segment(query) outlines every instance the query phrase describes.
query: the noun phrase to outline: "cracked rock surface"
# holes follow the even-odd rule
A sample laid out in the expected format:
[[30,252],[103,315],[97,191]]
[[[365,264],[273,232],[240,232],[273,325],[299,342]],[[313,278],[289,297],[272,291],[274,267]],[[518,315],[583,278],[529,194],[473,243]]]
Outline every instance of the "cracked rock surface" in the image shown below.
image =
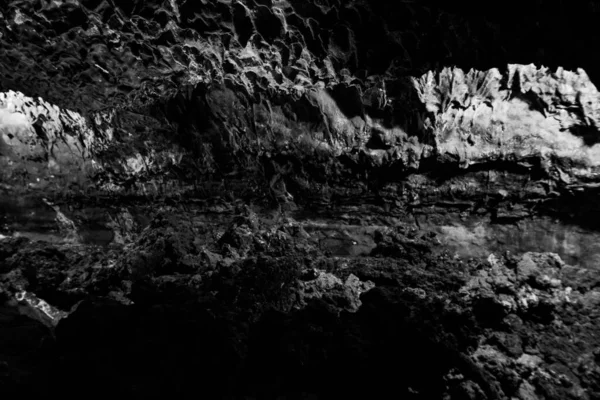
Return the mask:
[[9,0],[0,4],[0,392],[24,398],[48,396],[103,398],[120,394],[129,398],[301,399],[384,398],[463,400],[506,399],[533,400],[600,399],[600,246],[598,192],[600,185],[600,94],[596,88],[600,58],[589,50],[599,38],[595,24],[600,10],[592,1],[508,1],[494,7],[430,0],[419,2],[252,0]]

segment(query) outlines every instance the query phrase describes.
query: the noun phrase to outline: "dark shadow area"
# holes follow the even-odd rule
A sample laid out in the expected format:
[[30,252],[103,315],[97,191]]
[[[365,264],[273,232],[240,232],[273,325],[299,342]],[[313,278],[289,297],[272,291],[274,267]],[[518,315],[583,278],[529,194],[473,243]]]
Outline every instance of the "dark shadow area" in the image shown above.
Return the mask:
[[283,28],[282,21],[274,15],[270,8],[261,5],[256,8],[256,17],[255,22],[257,31],[262,35],[265,40],[272,42],[277,38],[283,33]]
[[524,175],[529,175],[533,179],[540,179],[548,175],[543,169],[539,157],[534,156],[520,160],[522,163],[517,163],[511,160],[497,160],[470,165],[466,168],[461,167],[458,158],[447,155],[445,159],[435,156],[425,159],[420,163],[419,173],[425,173],[430,177],[435,179],[440,184],[448,180],[464,175],[477,172],[490,171],[499,171],[513,174]]
[[391,145],[385,142],[384,137],[384,133],[377,129],[373,128],[371,131],[371,136],[369,140],[365,145],[367,149],[377,149],[386,150],[392,147]]
[[583,139],[585,145],[590,147],[596,144],[600,143],[600,133],[597,127],[588,125],[578,125],[570,128],[569,130],[572,134]]
[[[220,399],[253,399],[302,398],[309,393],[316,399],[381,397],[391,393],[406,399],[441,399],[448,386],[443,377],[454,367],[486,390],[487,381],[476,376],[460,355],[477,344],[478,324],[467,308],[446,306],[463,283],[464,266],[432,257],[426,248],[411,248],[412,259],[389,259],[367,266],[356,263],[343,271],[334,264],[299,257],[289,248],[274,258],[261,252],[228,266],[209,267],[209,263],[193,272],[157,265],[174,256],[176,264],[194,253],[186,245],[176,257],[170,245],[149,257],[146,275],[130,282],[129,305],[102,295],[123,284],[129,275],[120,267],[91,270],[89,262],[102,254],[90,248],[90,260],[82,262],[77,252],[33,243],[24,252],[15,247],[19,241],[5,241],[0,248],[2,262],[15,255],[23,262],[9,261],[15,285],[26,279],[30,288],[70,314],[50,330],[46,319],[34,314],[38,310],[15,304],[5,292],[0,292],[0,392],[31,398],[46,396],[104,398],[117,394],[133,399],[164,397]],[[346,279],[351,272],[362,281],[372,281],[376,287],[357,297],[346,295],[344,289],[317,289],[322,297],[306,299],[304,306],[298,309],[299,282],[311,282],[318,278],[305,262]],[[153,219],[151,241],[164,236],[171,221]],[[63,289],[59,275],[68,271],[79,282],[75,291]],[[181,234],[172,244],[176,246],[194,238],[189,227],[179,227]],[[240,248],[231,232],[219,240]],[[394,240],[380,235],[379,240],[393,245]],[[147,243],[155,250],[164,241]],[[420,290],[439,294],[422,297]],[[418,265],[427,262],[428,271]]]
[[233,5],[233,19],[236,33],[238,36],[238,40],[242,46],[246,46],[254,30],[254,27],[250,18],[247,14],[246,10],[241,4],[237,3]]
[[349,119],[356,117],[364,118],[365,112],[358,87],[339,84],[332,89],[328,90],[328,94],[333,98],[342,113]]
[[128,306],[105,300],[86,301],[78,305],[74,313],[60,323],[56,331],[56,342],[38,354],[47,369],[12,387],[24,396],[57,395],[69,397],[84,393],[91,399],[118,394],[134,399],[161,396],[199,396],[209,399],[254,399],[297,398],[303,393],[309,393],[319,399],[385,396],[391,393],[406,399],[441,399],[445,386],[443,377],[451,367],[462,368],[458,355],[468,345],[473,345],[473,323],[461,316],[438,314],[436,302],[424,301],[392,288],[381,288],[363,296],[364,305],[356,315],[345,312],[337,316],[328,301],[315,301],[304,310],[290,313],[268,312],[255,323],[244,322],[243,310],[224,310],[215,304],[165,302]]
[[596,188],[592,188],[581,192],[569,193],[567,192],[558,197],[547,199],[538,206],[538,212],[543,215],[546,215],[560,219],[563,222],[578,225],[583,228],[595,231],[600,230],[600,206],[597,201],[600,191]]

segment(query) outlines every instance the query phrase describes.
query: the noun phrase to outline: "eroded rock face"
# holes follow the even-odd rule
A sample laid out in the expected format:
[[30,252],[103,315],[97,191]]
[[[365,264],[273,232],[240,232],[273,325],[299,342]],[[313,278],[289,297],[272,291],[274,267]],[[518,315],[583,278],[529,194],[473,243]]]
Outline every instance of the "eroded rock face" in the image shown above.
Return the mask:
[[[600,96],[593,82],[599,62],[583,47],[599,35],[591,23],[599,12],[589,4],[573,13],[557,0],[546,7],[506,4],[494,12],[452,4],[360,1],[43,1],[13,0],[0,5],[0,339],[0,391],[24,397],[93,395],[138,398],[162,396],[240,399],[287,398],[385,398],[391,393],[410,399],[597,399],[600,395],[597,244]],[[552,27],[563,12],[578,23],[563,30]],[[533,37],[536,50],[522,50]]]
[[525,160],[539,158],[543,160],[550,158],[568,159],[574,168],[569,168],[569,173],[562,171],[559,166],[547,165],[556,168],[559,181],[569,184],[580,175],[584,179],[593,178],[593,169],[597,162],[596,152],[599,92],[582,69],[575,73],[559,68],[555,73],[545,68],[538,69],[533,66],[510,65],[502,75],[497,69],[485,72],[453,70],[447,69],[438,74],[429,73],[416,81],[417,90],[428,111],[435,115],[435,130],[436,148],[442,157],[447,156],[457,158],[467,169],[470,165],[506,159],[519,163]]
[[42,100],[30,98],[18,92],[10,91],[2,94],[0,101],[2,105],[1,113],[2,139],[2,182],[16,182],[22,176],[21,185],[37,185],[38,179],[58,176],[69,182],[64,177],[84,178],[89,174],[91,167],[90,162],[95,138],[83,117],[68,110],[63,110]]
[[[30,126],[8,142],[3,153],[29,173],[34,185],[47,174],[41,166],[64,170],[87,187],[87,176],[102,190],[150,193],[191,190],[191,183],[235,173],[243,179],[254,178],[262,191],[272,192],[275,199],[305,196],[319,185],[304,182],[322,179],[332,187],[346,180],[389,181],[410,173],[474,165],[483,170],[498,171],[504,161],[523,175],[551,174],[550,188],[531,188],[552,193],[557,185],[577,189],[594,183],[597,91],[585,73],[502,63],[492,70],[445,69],[420,75],[433,65],[419,59],[409,45],[413,39],[429,43],[439,39],[452,53],[476,46],[477,38],[454,28],[472,23],[471,16],[449,15],[434,6],[430,8],[406,3],[392,7],[353,2],[347,4],[243,3],[208,2],[199,8],[192,1],[115,4],[104,2],[15,2],[5,5],[3,40],[11,41],[4,66],[6,89],[22,91],[27,96],[38,96],[63,110],[48,116],[34,105],[23,111],[12,110],[5,124],[8,131],[25,114]],[[86,132],[55,138],[54,127],[77,114],[77,128]],[[425,38],[418,19],[446,21]],[[76,167],[92,163],[91,171],[76,172]],[[496,47],[504,40],[500,37],[490,42]],[[514,191],[512,187],[502,187],[509,195]],[[480,29],[494,29],[494,22]],[[9,92],[10,98],[26,98]],[[57,59],[43,57],[44,51]],[[40,122],[39,114],[50,120]]]

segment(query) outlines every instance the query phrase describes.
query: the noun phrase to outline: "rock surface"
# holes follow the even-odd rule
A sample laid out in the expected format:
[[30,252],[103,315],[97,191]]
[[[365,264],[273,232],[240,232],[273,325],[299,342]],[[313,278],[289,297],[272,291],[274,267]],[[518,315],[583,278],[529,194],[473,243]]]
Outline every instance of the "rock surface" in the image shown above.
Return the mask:
[[0,392],[22,397],[196,397],[228,399],[308,399],[400,397],[410,399],[512,399],[600,399],[600,289],[597,192],[600,185],[600,95],[595,85],[600,59],[588,49],[599,37],[594,25],[600,11],[591,1],[509,1],[493,7],[452,2],[196,0],[12,0],[0,3]]
[[[311,181],[320,176],[329,181],[367,173],[379,182],[417,171],[471,166],[496,171],[504,161],[522,175],[551,175],[549,186],[530,190],[552,192],[565,185],[575,191],[595,183],[598,92],[583,70],[570,71],[504,63],[491,70],[441,69],[424,73],[432,65],[399,66],[416,56],[406,47],[421,29],[414,20],[403,27],[392,16],[421,14],[448,22],[422,40],[427,44],[439,35],[453,52],[456,38],[468,41],[457,46],[464,52],[478,40],[455,30],[462,23],[471,24],[471,16],[450,15],[437,8],[404,3],[396,9],[361,3],[300,6],[294,3],[208,2],[199,9],[192,1],[135,3],[114,7],[110,2],[46,2],[11,1],[5,7],[3,85],[10,90],[3,94],[3,156],[21,168],[4,168],[14,180],[23,174],[34,182],[60,171],[85,188],[93,184],[105,190],[169,191],[168,185],[179,186],[235,174],[241,178],[268,179],[271,192],[289,191],[293,197],[316,189]],[[379,20],[383,23],[381,31],[357,29]],[[327,164],[314,160],[316,153],[330,160]],[[384,51],[386,43],[398,52]],[[512,195],[514,188],[499,188]],[[300,179],[310,180],[307,189]]]
[[[324,397],[382,395],[391,391],[413,398],[446,398],[591,399],[599,397],[597,352],[600,345],[597,338],[600,278],[597,271],[569,266],[553,253],[527,253],[519,257],[490,255],[487,260],[462,261],[439,248],[434,235],[415,236],[409,231],[376,231],[377,245],[369,256],[329,256],[318,247],[318,231],[307,232],[297,220],[274,224],[247,207],[232,216],[227,232],[249,231],[249,241],[213,237],[202,219],[176,216],[182,209],[161,209],[141,236],[123,251],[104,251],[18,239],[2,239],[3,270],[1,283],[4,295],[23,299],[24,291],[36,293],[64,311],[55,311],[59,324],[20,326],[33,341],[25,347],[36,354],[45,364],[37,371],[24,352],[2,353],[9,371],[3,387],[32,395],[47,393],[74,395],[100,380],[99,396],[118,391],[138,399],[153,394],[187,395],[201,384],[204,395],[214,398],[263,398],[275,395]],[[6,313],[21,313],[43,323],[37,313],[16,307],[15,299],[5,302]],[[63,375],[72,379],[68,387],[51,385]],[[1,332],[17,334],[7,316]],[[335,384],[353,379],[351,387]],[[43,325],[51,326],[51,333],[40,330]],[[30,375],[19,375],[22,368]]]

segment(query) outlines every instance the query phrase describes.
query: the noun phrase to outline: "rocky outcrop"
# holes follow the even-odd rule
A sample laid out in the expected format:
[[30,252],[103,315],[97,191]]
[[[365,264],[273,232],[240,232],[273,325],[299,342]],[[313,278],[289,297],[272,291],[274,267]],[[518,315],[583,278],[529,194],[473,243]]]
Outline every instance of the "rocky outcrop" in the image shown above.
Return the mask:
[[[444,398],[495,399],[594,399],[598,394],[597,335],[598,275],[595,271],[566,265],[556,254],[530,252],[521,256],[489,256],[487,260],[462,261],[439,248],[434,234],[422,235],[410,230],[378,231],[376,248],[367,256],[331,256],[316,247],[320,231],[304,229],[297,221],[271,222],[247,208],[240,208],[223,235],[216,234],[200,219],[176,217],[185,210],[167,209],[158,212],[143,234],[123,252],[62,246],[11,239],[0,240],[3,267],[0,284],[6,298],[2,334],[27,333],[16,348],[1,348],[6,372],[2,388],[29,395],[41,390],[75,396],[95,382],[104,382],[98,393],[105,395],[117,390],[135,398],[175,391],[181,395],[197,392],[199,383],[208,398],[221,398],[224,390],[231,398],[262,398],[273,394],[314,396],[384,394],[393,389],[416,399]],[[66,387],[45,385],[65,375],[74,380]],[[40,323],[17,324],[19,313]],[[357,377],[351,387],[339,386],[337,381]],[[43,370],[31,367],[31,358],[42,360]],[[55,308],[36,298],[34,293],[50,302]]]
[[[499,259],[493,255],[488,258],[489,266],[473,277],[461,291],[471,298],[474,310],[487,326],[502,326],[501,331],[491,334],[472,355],[475,361],[494,375],[501,385],[506,395],[525,399],[546,398],[593,398],[598,396],[598,364],[592,361],[596,358],[598,342],[592,332],[597,318],[597,304],[600,294],[595,284],[597,272],[566,266],[560,258],[553,254],[527,253],[519,259]],[[563,334],[575,338],[568,346],[559,339]],[[579,322],[574,322],[580,313],[590,315]]]
[[[430,73],[416,80],[417,90],[428,111],[434,114],[435,147],[440,156],[456,158],[465,169],[472,165],[508,160],[517,164],[536,158],[541,158],[544,168],[557,168],[555,180],[568,184],[583,180],[594,180],[594,168],[597,164],[596,148],[598,133],[598,91],[582,69],[575,73],[559,69],[553,73],[546,68],[539,69],[532,66],[509,65],[506,71],[491,70],[487,72],[452,70],[447,69],[438,74]],[[550,165],[552,159],[570,160],[570,164],[580,168],[570,168],[568,172],[562,171],[559,166]]]
[[68,110],[62,110],[40,99],[34,99],[17,92],[9,91],[0,96],[2,107],[0,116],[2,129],[2,157],[0,161],[2,168],[2,182],[18,182],[21,186],[39,187],[40,178],[45,179],[70,177],[84,179],[91,168],[91,159],[94,146],[91,130],[83,117]]

